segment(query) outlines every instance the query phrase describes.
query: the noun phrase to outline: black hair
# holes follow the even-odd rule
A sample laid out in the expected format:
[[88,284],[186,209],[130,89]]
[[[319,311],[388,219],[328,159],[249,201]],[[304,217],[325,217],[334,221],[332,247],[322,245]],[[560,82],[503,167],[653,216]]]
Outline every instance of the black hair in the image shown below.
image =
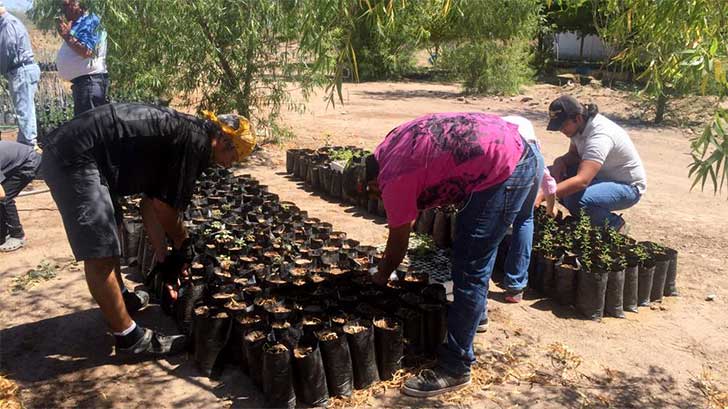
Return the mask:
[[365,179],[367,183],[377,178],[379,174],[379,164],[377,160],[373,154],[368,154],[365,159]]
[[595,116],[599,111],[598,106],[592,102],[588,104],[581,104],[581,108],[579,113],[575,113],[568,116],[572,119],[576,118],[577,115],[582,115],[586,123]]
[[593,103],[589,103],[591,104],[586,104],[583,106],[584,116],[586,121],[587,121],[592,118],[597,114],[599,113],[599,110],[597,105]]

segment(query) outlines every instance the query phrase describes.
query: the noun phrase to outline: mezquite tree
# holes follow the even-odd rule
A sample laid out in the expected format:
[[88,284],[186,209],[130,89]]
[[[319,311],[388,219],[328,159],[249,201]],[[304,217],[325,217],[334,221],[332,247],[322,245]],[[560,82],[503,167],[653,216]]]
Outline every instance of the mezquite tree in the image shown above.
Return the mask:
[[689,168],[689,175],[693,180],[692,188],[700,184],[702,189],[710,177],[715,193],[722,192],[723,186],[728,186],[728,113],[720,104],[725,97],[728,86],[724,67],[728,62],[728,2],[705,0],[666,1],[636,0],[628,2],[616,0],[593,0],[603,19],[599,24],[601,36],[620,50],[613,60],[628,66],[646,80],[644,91],[656,101],[656,122],[662,121],[668,98],[673,93],[696,93],[705,94],[709,89],[719,96],[713,119],[701,134],[691,141],[693,162]]
[[[536,34],[542,3],[538,0],[512,0],[505,2],[498,0],[453,0],[446,5],[447,13],[423,13],[422,24],[426,32],[427,39],[438,56],[438,63],[455,74],[456,78],[463,80],[467,92],[511,94],[518,92],[521,85],[531,79],[533,73],[530,68],[531,50],[530,43]],[[439,8],[441,3],[434,0],[422,0],[423,7]]]
[[[116,93],[131,95],[163,95],[180,97],[184,103],[197,108],[219,111],[235,111],[264,123],[273,124],[283,104],[294,104],[290,91],[298,87],[306,97],[315,87],[326,86],[331,103],[341,99],[341,83],[347,68],[353,68],[354,79],[358,79],[356,53],[353,44],[354,30],[364,22],[374,28],[373,35],[386,36],[401,10],[409,5],[407,1],[313,0],[134,0],[87,0],[82,2],[100,16],[109,36],[108,63]],[[40,28],[55,29],[54,18],[60,14],[60,0],[35,0],[29,16]],[[442,0],[444,10],[449,0]]]

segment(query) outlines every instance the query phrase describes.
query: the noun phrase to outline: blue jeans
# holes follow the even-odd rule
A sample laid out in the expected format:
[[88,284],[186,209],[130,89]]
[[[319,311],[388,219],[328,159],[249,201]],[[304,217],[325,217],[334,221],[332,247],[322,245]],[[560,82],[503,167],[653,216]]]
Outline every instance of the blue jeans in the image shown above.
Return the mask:
[[593,225],[598,226],[603,226],[606,220],[612,228],[618,228],[623,224],[623,219],[611,211],[630,208],[639,202],[641,195],[636,187],[618,182],[604,181],[594,180],[586,189],[561,199],[561,203],[567,208],[572,215],[578,217],[580,209],[584,209],[586,213],[590,218]]
[[93,74],[79,77],[72,80],[72,91],[74,103],[74,116],[75,116],[99,106],[109,103],[107,96],[109,81],[107,74]]
[[505,262],[504,271],[505,269],[504,287],[509,291],[521,291],[528,285],[528,271],[531,255],[534,227],[534,203],[539,190],[544,171],[544,159],[536,143],[531,143],[530,146],[536,158],[536,182],[529,193],[513,223],[513,231],[509,250]]
[[29,64],[31,65],[22,66],[12,71],[8,72],[6,76],[17,116],[18,128],[17,142],[32,146],[36,146],[37,128],[34,98],[40,78],[40,70],[37,64]]
[[472,346],[477,327],[487,303],[488,285],[494,264],[498,245],[515,219],[536,181],[537,158],[532,150],[528,147],[511,176],[504,182],[485,190],[473,193],[465,207],[459,213],[457,219],[457,236],[453,245],[452,272],[454,301],[448,310],[448,326],[447,343],[441,347],[439,355],[439,367],[454,375],[468,374],[475,358]]

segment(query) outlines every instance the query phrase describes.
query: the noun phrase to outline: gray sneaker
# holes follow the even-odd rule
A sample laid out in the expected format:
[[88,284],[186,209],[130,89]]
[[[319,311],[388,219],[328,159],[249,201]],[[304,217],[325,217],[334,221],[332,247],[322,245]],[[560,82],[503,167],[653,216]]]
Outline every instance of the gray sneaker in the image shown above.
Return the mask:
[[10,252],[15,251],[25,246],[26,242],[25,238],[18,238],[8,237],[5,241],[0,247],[0,252]]
[[481,320],[478,325],[476,331],[478,333],[483,333],[487,332],[489,324],[488,318],[484,318],[486,319]]
[[153,356],[166,356],[178,354],[185,350],[186,342],[186,335],[164,336],[145,327],[143,336],[135,344],[128,348],[121,348],[117,347],[117,353],[128,355],[134,355],[141,354]]
[[453,376],[438,367],[433,369],[425,369],[420,372],[418,376],[409,379],[403,384],[402,392],[406,395],[416,397],[428,397],[438,395],[443,393],[455,391],[463,388],[471,383],[471,378],[469,374],[458,376]]

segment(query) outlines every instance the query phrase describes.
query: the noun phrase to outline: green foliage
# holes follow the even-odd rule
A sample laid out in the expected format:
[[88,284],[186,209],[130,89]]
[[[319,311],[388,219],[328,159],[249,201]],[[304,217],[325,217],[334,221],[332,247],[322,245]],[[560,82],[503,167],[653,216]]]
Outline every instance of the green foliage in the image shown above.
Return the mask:
[[556,257],[556,248],[555,237],[558,232],[558,226],[555,219],[542,212],[543,217],[539,217],[536,245],[534,247],[543,255],[547,257]]
[[626,258],[630,263],[635,264],[641,264],[645,262],[649,257],[647,251],[643,245],[639,243],[635,243],[627,248]]
[[409,243],[409,250],[411,255],[418,256],[426,256],[430,255],[438,249],[434,242],[431,236],[424,234],[415,233],[411,233]]
[[[140,92],[144,95],[181,97],[182,102],[197,108],[226,112],[234,111],[254,119],[275,118],[282,106],[291,103],[290,88],[297,87],[307,97],[314,87],[328,84],[327,90],[331,103],[336,95],[342,100],[341,83],[346,67],[353,67],[354,78],[359,79],[353,40],[357,25],[367,23],[372,36],[384,38],[384,51],[397,46],[397,42],[386,37],[393,34],[398,14],[412,2],[400,1],[363,2],[356,0],[225,0],[214,1],[194,0],[185,1],[163,0],[138,2],[123,0],[90,1],[90,11],[98,13],[109,36],[108,66],[114,77],[114,88],[124,94]],[[30,16],[40,27],[55,30],[53,19],[60,14],[59,0],[35,0]]]
[[595,2],[591,0],[571,0],[559,1],[543,0],[542,9],[539,19],[537,34],[537,44],[534,51],[533,65],[539,73],[552,73],[556,70],[553,64],[553,42],[555,34],[561,32],[575,32],[582,36],[590,34],[598,34],[594,22]]
[[702,134],[692,139],[691,143],[693,162],[689,167],[689,176],[693,179],[692,190],[699,182],[703,191],[709,176],[713,186],[714,194],[722,193],[723,186],[728,187],[728,129],[728,111],[722,109],[718,109],[712,122],[707,126]]
[[488,40],[483,40],[475,42],[470,42],[457,46],[444,48],[442,58],[444,67],[454,73],[458,78],[462,79],[466,92],[475,93],[511,95],[519,93],[521,86],[529,82],[534,73],[529,63],[531,57],[529,42],[523,38],[507,42]]
[[57,271],[62,267],[47,260],[44,260],[38,265],[21,276],[17,277],[13,279],[12,292],[24,291],[36,286],[42,282],[50,280],[57,276]]
[[[604,0],[596,3],[598,7],[592,11],[600,36],[619,52],[612,60],[639,74],[638,79],[646,81],[642,92],[656,103],[655,123],[662,121],[669,97],[687,93],[705,94],[709,91],[719,97],[714,118],[702,134],[691,141],[693,162],[688,173],[693,180],[693,188],[700,182],[702,190],[709,177],[715,193],[722,192],[723,186],[728,186],[725,164],[728,159],[728,139],[724,130],[727,113],[719,104],[724,98],[728,89],[725,67],[728,63],[728,2],[705,0],[668,1],[636,0],[628,2],[617,0]],[[583,0],[556,0],[559,5],[576,8],[582,4]]]
[[[392,22],[384,26],[378,25],[375,19],[367,18],[360,18],[355,21],[351,38],[351,45],[356,56],[359,78],[363,80],[372,80],[398,78],[404,73],[412,70],[414,66],[413,55],[425,33],[422,29],[420,17],[425,10],[431,14],[438,15],[437,8],[425,3],[413,2],[404,2]],[[391,2],[387,0],[374,0],[359,3],[359,12],[363,13],[370,8],[385,9]]]
[[573,238],[572,240],[574,252],[578,254],[583,267],[588,271],[591,271],[593,253],[595,245],[601,244],[601,240],[593,237],[594,233],[590,218],[583,209],[581,209],[575,226],[572,232]]
[[595,2],[590,0],[573,0],[569,1],[544,1],[543,14],[545,18],[545,24],[551,25],[556,32],[576,32],[582,35],[593,34],[597,34],[597,29],[594,23],[594,14],[599,10],[595,10]]
[[506,2],[495,0],[472,1],[466,0],[453,0],[447,14],[437,14],[423,22],[429,39],[436,52],[442,50],[437,62],[457,79],[464,81],[466,91],[471,92],[497,94],[510,94],[517,93],[520,87],[532,77],[533,73],[529,66],[530,58],[530,43],[537,31],[541,6],[538,0],[513,0]]
[[338,148],[332,150],[329,154],[329,158],[333,161],[344,163],[344,167],[348,167],[352,162],[352,160],[358,160],[363,158],[370,154],[370,152],[366,150],[345,148]]
[[636,0],[628,2],[617,0],[600,1],[599,11],[601,18],[599,29],[600,35],[619,52],[613,60],[640,74],[638,78],[647,81],[643,92],[656,102],[656,123],[663,119],[668,97],[693,92],[705,93],[709,85],[723,94],[727,84],[723,66],[728,60],[728,31],[725,26],[728,13],[728,2],[707,0],[671,1]]

